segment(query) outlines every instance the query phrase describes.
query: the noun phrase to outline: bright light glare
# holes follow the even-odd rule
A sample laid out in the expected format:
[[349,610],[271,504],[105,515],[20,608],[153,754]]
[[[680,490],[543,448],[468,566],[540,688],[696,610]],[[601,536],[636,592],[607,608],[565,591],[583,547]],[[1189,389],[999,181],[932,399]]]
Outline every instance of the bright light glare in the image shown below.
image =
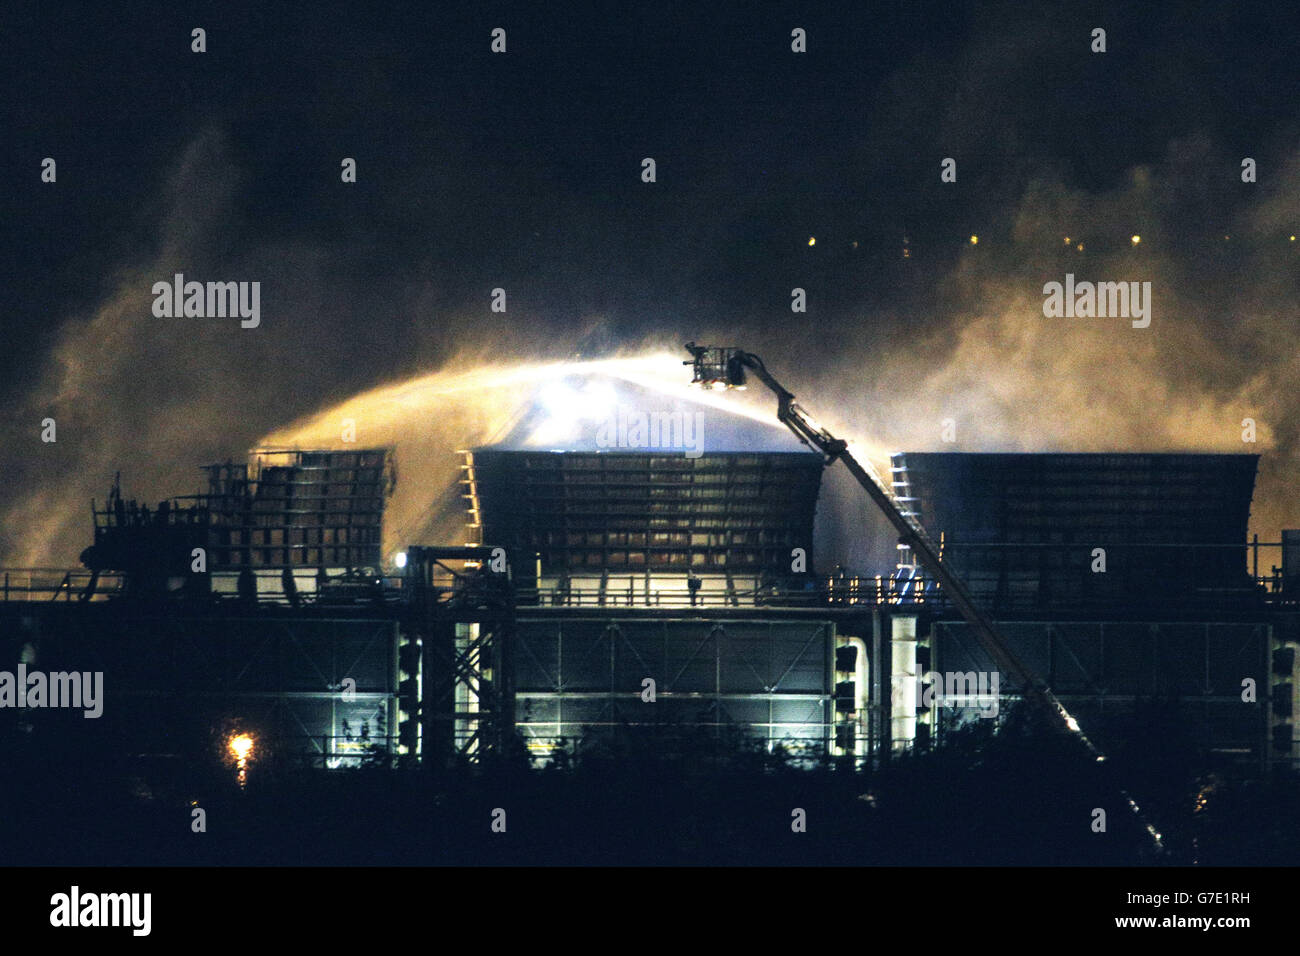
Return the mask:
[[618,398],[613,385],[606,381],[589,380],[580,389],[562,381],[549,383],[540,391],[539,400],[548,417],[530,436],[533,442],[545,444],[561,443],[576,439],[579,425],[584,422],[602,422],[615,411]]
[[548,413],[555,418],[571,419],[577,417],[582,407],[577,391],[563,382],[557,382],[546,385],[540,392],[540,400]]
[[400,569],[405,568],[407,564],[408,557],[406,551],[396,553],[394,560],[395,566]]
[[618,400],[613,387],[607,382],[591,381],[579,389],[563,382],[550,383],[541,390],[540,399],[550,417],[566,422],[574,422],[582,420],[602,420]]
[[245,733],[232,737],[229,741],[228,745],[231,752],[241,763],[245,762],[252,753],[254,746],[254,741],[251,735]]

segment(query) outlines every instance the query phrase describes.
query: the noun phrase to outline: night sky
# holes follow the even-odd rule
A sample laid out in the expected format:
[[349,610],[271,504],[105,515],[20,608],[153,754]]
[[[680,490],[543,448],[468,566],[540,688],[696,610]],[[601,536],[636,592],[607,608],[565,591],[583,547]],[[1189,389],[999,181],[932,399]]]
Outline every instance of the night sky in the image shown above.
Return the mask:
[[[383,11],[362,4],[121,10],[89,4],[2,14],[3,235],[5,452],[0,469],[0,560],[70,564],[89,537],[89,503],[121,468],[128,492],[147,499],[194,490],[195,464],[240,455],[265,434],[368,388],[456,363],[602,356],[700,339],[758,350],[827,422],[895,448],[938,448],[940,420],[957,420],[960,450],[1220,450],[1263,454],[1255,522],[1266,537],[1300,522],[1296,328],[1300,320],[1300,96],[1300,12],[1293,5],[934,3],[739,5],[422,3]],[[1122,319],[1054,320],[1041,315],[1042,285],[1072,271],[1082,279],[1153,282],[1153,326],[1135,331]],[[155,318],[150,285],[179,271],[194,279],[262,282],[262,327],[241,331],[237,320]],[[508,290],[508,314],[488,311],[492,288]],[[1259,443],[1242,444],[1240,420],[1258,419]],[[791,314],[791,288],[807,289],[808,313]],[[357,159],[358,183],[340,182],[341,158]],[[40,442],[40,420],[57,419],[58,443]],[[507,30],[507,54],[489,52],[492,28]],[[942,158],[957,159],[957,183],[940,182]],[[57,183],[40,182],[40,161],[57,159]],[[192,28],[207,30],[207,53],[191,53]],[[807,54],[790,51],[793,28],[807,30]],[[1241,182],[1242,157],[1257,161],[1258,182]],[[657,183],[641,182],[642,158],[656,158]],[[1090,52],[1092,28],[1106,29],[1107,52]]]

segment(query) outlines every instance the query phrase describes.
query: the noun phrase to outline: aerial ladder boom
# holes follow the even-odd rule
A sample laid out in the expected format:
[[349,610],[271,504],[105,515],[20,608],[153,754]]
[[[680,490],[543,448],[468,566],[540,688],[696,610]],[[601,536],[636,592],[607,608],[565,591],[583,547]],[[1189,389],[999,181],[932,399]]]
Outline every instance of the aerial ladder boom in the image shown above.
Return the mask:
[[[821,426],[795,401],[795,397],[772,376],[758,356],[730,347],[720,348],[685,344],[693,359],[682,364],[693,366],[695,385],[743,387],[748,370],[776,395],[778,402],[777,416],[802,442],[824,454],[827,465],[840,460],[899,533],[900,542],[910,548],[925,571],[938,583],[947,599],[951,601],[999,669],[1021,684],[1027,698],[1041,704],[1073,735],[1098,762],[1106,757],[1087,736],[1049,687],[1011,651],[960,579],[941,558],[938,548],[914,516],[905,510],[872,467],[859,461],[849,450],[846,441],[836,437]],[[1137,804],[1124,791],[1120,791],[1158,850],[1162,848],[1161,835],[1145,820]]]

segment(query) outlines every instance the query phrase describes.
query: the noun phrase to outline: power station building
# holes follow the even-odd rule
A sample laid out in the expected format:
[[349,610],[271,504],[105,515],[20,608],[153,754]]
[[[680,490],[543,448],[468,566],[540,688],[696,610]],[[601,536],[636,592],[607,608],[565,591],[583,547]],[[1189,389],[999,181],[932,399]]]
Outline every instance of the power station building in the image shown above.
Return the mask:
[[[1177,728],[1185,743],[1258,768],[1272,758],[1289,759],[1292,742],[1294,620],[1278,592],[1269,593],[1257,581],[1258,550],[1250,563],[1247,530],[1257,462],[1255,455],[1187,454],[999,454],[909,453],[892,456],[893,491],[921,521],[1020,658],[1045,680],[1071,711],[1098,739],[1121,740],[1140,731],[1139,720],[1160,720]],[[994,667],[959,616],[929,610],[919,616],[915,649],[894,644],[896,673],[984,673]],[[962,721],[962,709],[929,708],[910,717],[905,702],[893,715],[893,742],[929,738]],[[922,585],[923,605],[943,598]]]
[[[399,554],[380,553],[384,503],[394,484],[389,451],[279,451],[208,469],[209,493],[149,511],[115,496],[99,510],[85,573],[70,572],[47,588],[7,581],[2,613],[7,654],[104,670],[108,708],[133,752],[181,753],[180,737],[214,727],[246,726],[275,751],[328,767],[396,757],[436,766],[521,743],[542,762],[569,745],[598,746],[624,737],[663,742],[742,738],[802,755],[867,760],[938,742],[958,726],[994,717],[1021,694],[986,656],[944,596],[901,551],[898,566],[857,575],[820,564],[814,534],[825,461],[816,453],[735,427],[705,449],[487,446],[465,453],[463,489],[472,545],[410,540]],[[1246,534],[1257,458],[1247,455],[905,453],[892,459],[893,494],[921,521],[1020,658],[1044,679],[1094,737],[1108,743],[1139,733],[1154,712],[1166,715],[1190,745],[1252,770],[1293,761],[1297,623],[1294,547],[1270,580]]]
[[835,724],[834,655],[842,612],[816,600],[812,560],[814,519],[823,466],[821,456],[800,451],[720,452],[693,458],[667,452],[565,452],[483,449],[468,455],[465,484],[485,544],[501,544],[511,556],[519,607],[514,633],[516,727],[532,753],[544,757],[561,741],[575,741],[611,732],[666,731],[719,734],[732,729],[791,749],[825,751]]
[[162,501],[154,509],[123,497],[117,483],[102,506],[92,504],[94,542],[81,555],[87,571],[50,575],[5,573],[0,625],[6,655],[47,671],[101,671],[107,700],[95,731],[120,742],[122,751],[137,757],[190,758],[206,755],[236,728],[255,734],[260,756],[290,757],[325,767],[351,766],[395,752],[399,716],[398,658],[401,630],[379,584],[383,511],[393,480],[391,454],[386,448],[352,451],[259,450],[246,462],[205,466],[206,492]]
[[1023,612],[1059,614],[1069,611],[1146,613],[1159,608],[1238,604],[1245,609],[1259,604],[1247,564],[1247,533],[1258,455],[1237,454],[999,454],[911,453],[892,456],[893,488],[942,544],[944,560],[951,564],[977,599],[994,613]]
[[[811,535],[823,461],[814,453],[711,453],[700,458],[619,452],[515,451],[489,448],[467,456],[467,498],[483,543],[498,543],[515,556],[518,614],[514,636],[516,729],[540,757],[560,741],[672,724],[700,733],[730,728],[802,752],[864,757],[929,745],[956,727],[992,716],[1021,693],[987,658],[957,613],[902,553],[899,567],[866,577],[819,573]],[[1151,708],[1163,708],[1196,746],[1251,765],[1288,754],[1293,680],[1286,670],[1286,622],[1247,568],[1247,526],[1257,458],[1249,455],[1041,454],[1001,455],[910,453],[892,458],[893,491],[922,520],[1016,652],[1101,739],[1121,737]],[[1242,699],[1243,680],[1258,688],[1252,699]],[[653,680],[654,706],[641,693]]]

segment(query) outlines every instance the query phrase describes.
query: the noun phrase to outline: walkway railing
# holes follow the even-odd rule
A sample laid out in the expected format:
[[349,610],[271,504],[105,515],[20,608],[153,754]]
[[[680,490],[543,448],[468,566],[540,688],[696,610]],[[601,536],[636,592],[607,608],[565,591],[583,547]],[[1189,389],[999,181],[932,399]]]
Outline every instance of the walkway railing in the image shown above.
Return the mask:
[[[867,609],[896,605],[925,608],[942,614],[951,608],[935,582],[920,575],[861,576],[837,575],[810,579],[805,587],[778,586],[719,588],[656,587],[653,577],[649,587],[578,587],[516,588],[513,597],[516,607],[714,609],[760,607]],[[0,603],[110,601],[127,595],[128,576],[116,573],[93,574],[83,569],[37,568],[0,568]],[[293,595],[261,578],[254,601],[259,605],[340,608],[397,607],[406,603],[411,591],[410,582],[400,576],[377,576],[363,580],[334,580],[323,590],[301,589]],[[1238,588],[1200,589],[1186,596],[1199,607],[1231,609],[1264,603],[1282,607],[1300,607],[1300,580],[1285,581],[1277,568],[1269,574],[1243,578]],[[1106,601],[1142,605],[1151,601],[1104,595],[1050,598],[1033,589],[1023,597],[1002,594],[996,600],[976,588],[975,600],[995,604],[1000,611],[1084,608]],[[214,574],[211,601],[243,601],[237,590],[234,572]],[[437,601],[471,597],[474,593],[461,584],[433,588]],[[1162,592],[1159,576],[1154,574],[1138,591],[1156,601]],[[174,597],[193,596],[193,592],[176,591]]]

